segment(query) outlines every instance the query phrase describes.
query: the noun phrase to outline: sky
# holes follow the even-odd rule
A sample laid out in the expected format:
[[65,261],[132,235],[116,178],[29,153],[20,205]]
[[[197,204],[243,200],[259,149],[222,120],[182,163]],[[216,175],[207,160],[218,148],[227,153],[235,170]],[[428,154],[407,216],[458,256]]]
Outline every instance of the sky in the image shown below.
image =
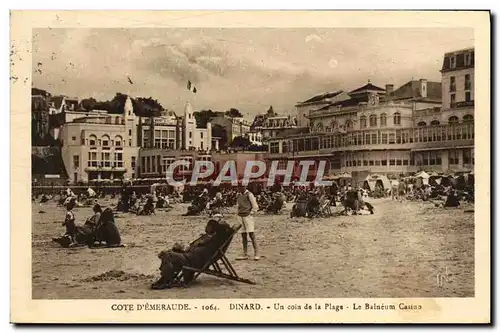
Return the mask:
[[[134,97],[154,97],[166,108],[182,114],[186,100],[190,101],[195,110],[209,109],[221,111],[237,108],[249,119],[266,111],[271,104],[276,112],[287,115],[293,113],[295,104],[321,93],[339,90],[350,91],[370,82],[382,88],[387,84],[394,84],[395,88],[412,79],[426,78],[431,81],[440,81],[440,71],[444,53],[474,46],[473,29],[445,28],[398,29],[377,28],[371,29],[282,29],[258,28],[192,29],[166,28],[98,29],[78,28],[74,29],[33,29],[33,86],[57,95],[84,98],[93,97],[98,100],[109,100],[119,91]],[[186,89],[188,79],[197,87],[197,93],[193,94]]]

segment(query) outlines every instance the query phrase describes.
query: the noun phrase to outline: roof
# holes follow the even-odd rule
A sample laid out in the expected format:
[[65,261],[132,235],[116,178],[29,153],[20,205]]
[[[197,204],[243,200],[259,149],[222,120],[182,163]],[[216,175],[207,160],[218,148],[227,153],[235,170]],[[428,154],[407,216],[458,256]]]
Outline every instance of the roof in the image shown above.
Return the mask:
[[[410,80],[391,93],[390,97],[395,100],[398,99],[416,98],[420,98],[421,94],[421,80]],[[441,100],[442,94],[441,82],[427,81],[427,99],[432,100]]]
[[295,128],[288,128],[283,130],[278,136],[271,138],[271,139],[287,137],[301,134],[305,134],[310,133],[310,128],[308,127],[299,127]]
[[339,91],[332,92],[328,92],[321,94],[315,96],[305,101],[297,103],[300,104],[317,103],[327,99],[333,98],[343,93],[343,90],[337,90]]
[[385,89],[378,87],[370,83],[367,84],[350,92],[349,93],[349,94],[353,94],[365,91],[376,91],[385,92]]
[[327,110],[332,107],[335,106],[347,107],[351,106],[355,106],[362,102],[366,102],[368,101],[367,98],[352,98],[350,99],[344,100],[328,104],[329,105],[324,106],[319,109],[313,111],[318,111]]
[[53,103],[55,108],[58,109],[61,107],[64,97],[65,96],[54,96],[50,98],[50,102],[51,104]]
[[[474,68],[474,63],[475,53],[474,48],[469,48],[451,52],[445,54],[442,67],[441,72],[453,71],[470,68]],[[470,54],[471,58],[469,65],[465,63],[465,54]],[[455,57],[455,67],[451,68],[450,58]]]

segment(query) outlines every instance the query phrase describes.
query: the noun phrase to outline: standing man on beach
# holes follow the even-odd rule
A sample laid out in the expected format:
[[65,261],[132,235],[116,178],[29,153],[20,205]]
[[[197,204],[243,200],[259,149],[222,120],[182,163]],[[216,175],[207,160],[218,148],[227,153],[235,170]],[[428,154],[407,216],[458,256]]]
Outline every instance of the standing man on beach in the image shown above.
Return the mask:
[[253,193],[249,191],[245,186],[241,186],[239,190],[240,190],[237,200],[238,211],[238,215],[241,219],[242,223],[241,233],[242,231],[243,256],[236,259],[239,260],[245,260],[249,259],[248,254],[248,241],[247,234],[251,241],[254,251],[254,260],[260,260],[258,246],[256,242],[255,235],[255,227],[254,223],[253,214],[257,212],[259,208],[257,202]]

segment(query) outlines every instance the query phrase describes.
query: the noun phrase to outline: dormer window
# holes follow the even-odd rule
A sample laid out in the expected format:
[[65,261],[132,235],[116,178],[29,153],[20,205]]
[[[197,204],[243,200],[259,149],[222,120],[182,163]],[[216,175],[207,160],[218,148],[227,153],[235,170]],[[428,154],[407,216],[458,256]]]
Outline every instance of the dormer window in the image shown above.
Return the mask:
[[450,68],[452,68],[452,69],[456,67],[456,56],[451,56],[450,59]]
[[470,53],[465,53],[465,64],[466,66],[470,66],[472,63],[472,58]]

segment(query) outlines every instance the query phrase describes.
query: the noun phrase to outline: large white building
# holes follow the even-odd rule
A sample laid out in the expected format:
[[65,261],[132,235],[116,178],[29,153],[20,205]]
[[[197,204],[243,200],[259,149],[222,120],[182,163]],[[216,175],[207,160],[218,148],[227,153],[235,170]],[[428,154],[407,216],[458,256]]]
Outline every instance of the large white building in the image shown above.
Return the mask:
[[348,172],[356,179],[360,180],[370,173],[399,175],[423,170],[443,172],[472,171],[474,166],[474,111],[473,104],[474,53],[473,49],[469,49],[445,54],[442,70],[442,84],[438,82],[429,82],[425,79],[409,81],[396,90],[390,84],[384,89],[370,83],[348,93],[350,99],[344,99],[313,109],[308,105],[301,108],[303,122],[309,129],[271,139],[269,145],[268,161],[276,160],[283,161],[289,160],[312,159],[318,164],[322,160],[327,162],[330,173]]
[[70,182],[88,181],[99,179],[133,178],[136,174],[138,150],[137,141],[137,131],[139,119],[134,113],[131,99],[128,97],[125,104],[123,115],[108,114],[100,112],[84,114],[79,118],[74,119],[62,126],[60,137],[62,144],[62,157]]

